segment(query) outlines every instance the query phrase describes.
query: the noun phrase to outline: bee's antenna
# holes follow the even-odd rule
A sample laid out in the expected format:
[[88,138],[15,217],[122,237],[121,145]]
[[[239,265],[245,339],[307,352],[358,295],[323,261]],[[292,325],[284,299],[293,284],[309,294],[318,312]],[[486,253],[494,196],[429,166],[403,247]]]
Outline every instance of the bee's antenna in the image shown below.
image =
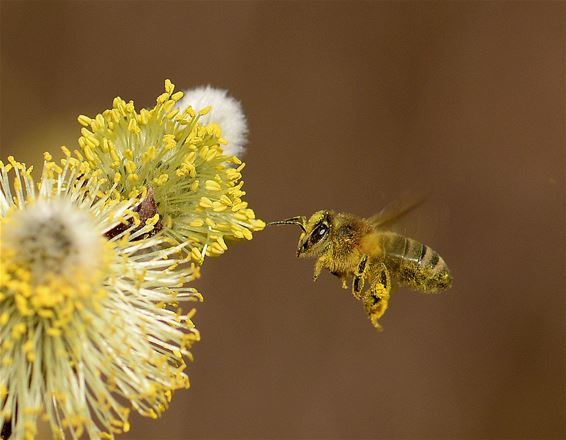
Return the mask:
[[295,224],[299,226],[303,231],[304,232],[306,232],[305,223],[306,225],[306,217],[302,216],[298,216],[296,217],[295,217],[280,221],[270,222],[266,225],[270,226],[273,225],[291,224]]

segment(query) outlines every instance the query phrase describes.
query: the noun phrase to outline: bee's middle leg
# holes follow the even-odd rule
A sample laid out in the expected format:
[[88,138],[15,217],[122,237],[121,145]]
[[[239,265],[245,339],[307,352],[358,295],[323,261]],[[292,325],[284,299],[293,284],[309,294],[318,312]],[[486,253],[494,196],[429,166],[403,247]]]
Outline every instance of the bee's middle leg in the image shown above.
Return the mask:
[[342,285],[341,283],[341,287],[344,289],[347,289],[348,287],[347,283],[348,277],[349,276],[345,273],[343,272],[339,272],[333,271],[335,272],[331,272],[331,273],[339,278],[340,278]]
[[368,269],[368,255],[363,255],[359,263],[355,274],[352,281],[352,293],[356,299],[361,299],[361,293],[364,286],[365,276]]

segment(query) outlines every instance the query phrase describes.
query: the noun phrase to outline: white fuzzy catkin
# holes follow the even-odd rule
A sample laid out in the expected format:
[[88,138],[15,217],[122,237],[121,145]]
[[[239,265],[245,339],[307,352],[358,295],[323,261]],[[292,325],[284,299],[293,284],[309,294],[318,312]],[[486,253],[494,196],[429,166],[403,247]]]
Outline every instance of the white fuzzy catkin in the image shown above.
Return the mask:
[[201,117],[200,122],[204,124],[215,123],[219,125],[222,131],[222,136],[228,143],[223,147],[225,154],[240,157],[242,156],[247,139],[248,132],[247,121],[240,102],[228,95],[228,91],[208,85],[186,90],[183,98],[177,103],[177,107],[182,110],[191,105],[196,112],[208,106],[212,106],[212,110],[207,114]]
[[33,278],[37,281],[43,281],[46,276],[50,274],[60,275],[60,272],[72,272],[81,268],[91,268],[100,266],[99,255],[96,250],[99,245],[100,237],[91,223],[89,217],[81,210],[76,209],[70,202],[64,199],[55,199],[50,201],[41,200],[25,209],[18,210],[14,213],[9,235],[3,236],[6,241],[6,245],[18,250],[17,258],[22,259],[21,263],[27,265]]

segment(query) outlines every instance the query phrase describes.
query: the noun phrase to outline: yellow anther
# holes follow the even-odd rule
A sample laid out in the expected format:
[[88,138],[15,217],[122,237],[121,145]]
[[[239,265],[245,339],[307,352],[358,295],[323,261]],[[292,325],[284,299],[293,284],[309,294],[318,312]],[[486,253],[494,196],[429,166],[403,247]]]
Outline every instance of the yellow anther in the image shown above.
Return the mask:
[[214,201],[213,204],[213,208],[214,212],[220,212],[224,211],[228,208],[227,205],[224,204],[218,201]]
[[181,91],[179,91],[177,92],[172,94],[171,99],[176,102],[180,100],[184,95],[185,94]]
[[205,197],[201,197],[199,204],[201,207],[206,208],[212,208],[213,204],[211,200],[209,198]]
[[83,161],[84,159],[82,155],[79,151],[75,149],[73,152],[75,156],[76,156],[79,161]]
[[169,175],[167,174],[163,174],[158,177],[153,179],[153,182],[158,186],[164,185],[169,179]]
[[163,104],[163,110],[165,114],[167,114],[171,112],[175,104],[175,102],[171,100],[169,100]]
[[135,162],[131,161],[133,160],[128,160],[125,164],[125,168],[128,174],[129,173],[133,173],[135,172],[137,167]]
[[26,325],[22,323],[18,323],[13,326],[12,331],[12,337],[14,340],[18,340],[26,331],[27,329]]
[[145,109],[141,109],[138,120],[138,122],[142,124],[143,125],[147,125],[149,121],[150,115],[149,111]]
[[197,115],[196,114],[192,106],[189,105],[184,111],[189,117],[193,118]]
[[173,83],[172,83],[170,79],[166,79],[165,82],[165,90],[168,94],[172,94],[174,91],[175,87]]
[[201,116],[203,116],[209,113],[212,109],[212,107],[210,106],[206,106],[200,110],[198,114]]
[[[169,119],[173,120],[179,112],[179,109],[173,109],[173,110],[168,112],[166,117]],[[170,101],[173,102],[175,101]]]
[[147,219],[146,221],[146,225],[153,226],[158,222],[160,217],[159,214],[155,214],[154,216]]
[[135,119],[130,119],[128,126],[128,130],[131,132],[136,134],[140,132],[141,131]]
[[48,336],[56,337],[60,336],[62,333],[61,329],[53,327],[49,327],[46,332]]
[[226,250],[228,249],[226,244],[222,236],[221,236],[217,238],[217,239],[218,244],[223,248],[221,249]]
[[62,151],[66,157],[71,157],[71,153],[69,149],[65,146],[62,146],[60,147]]
[[163,136],[163,145],[166,150],[170,150],[174,148],[175,148],[176,145],[175,136],[171,134],[167,134]]
[[117,153],[115,149],[111,149],[110,152],[111,160],[112,158],[113,162],[118,163],[118,165],[121,161],[120,158]]
[[33,350],[34,349],[34,345],[33,340],[28,340],[22,345],[22,349],[24,353],[27,353]]
[[224,204],[228,206],[232,204],[232,203],[231,199],[227,196],[226,195],[222,195],[220,198],[220,201]]
[[205,183],[205,188],[209,191],[219,191],[222,189],[221,185],[217,182],[213,180],[207,180]]
[[103,152],[108,153],[109,151],[109,143],[108,139],[104,138],[102,141],[102,143],[101,147]]
[[104,118],[101,114],[97,114],[97,115],[95,118],[95,120],[99,127],[98,127],[99,129],[104,127],[105,125],[106,120]]
[[158,104],[162,104],[166,102],[169,98],[170,94],[166,92],[165,92],[158,96],[157,100],[156,100]]
[[79,115],[77,119],[80,124],[86,127],[89,126],[92,120],[87,116],[83,115]]
[[150,146],[147,151],[142,154],[142,162],[145,164],[155,159],[156,155],[156,150],[155,146]]
[[95,162],[96,158],[91,149],[88,145],[83,149],[86,159],[91,162]]

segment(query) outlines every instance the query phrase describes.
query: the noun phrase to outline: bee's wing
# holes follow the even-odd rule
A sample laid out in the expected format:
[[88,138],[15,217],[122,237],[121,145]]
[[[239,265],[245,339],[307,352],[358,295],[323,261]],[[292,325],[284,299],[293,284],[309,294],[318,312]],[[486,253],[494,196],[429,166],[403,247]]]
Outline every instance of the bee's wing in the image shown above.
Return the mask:
[[422,196],[417,196],[405,197],[398,201],[390,204],[385,207],[379,212],[368,219],[368,220],[372,226],[382,228],[390,225],[419,206],[424,202],[425,198]]

